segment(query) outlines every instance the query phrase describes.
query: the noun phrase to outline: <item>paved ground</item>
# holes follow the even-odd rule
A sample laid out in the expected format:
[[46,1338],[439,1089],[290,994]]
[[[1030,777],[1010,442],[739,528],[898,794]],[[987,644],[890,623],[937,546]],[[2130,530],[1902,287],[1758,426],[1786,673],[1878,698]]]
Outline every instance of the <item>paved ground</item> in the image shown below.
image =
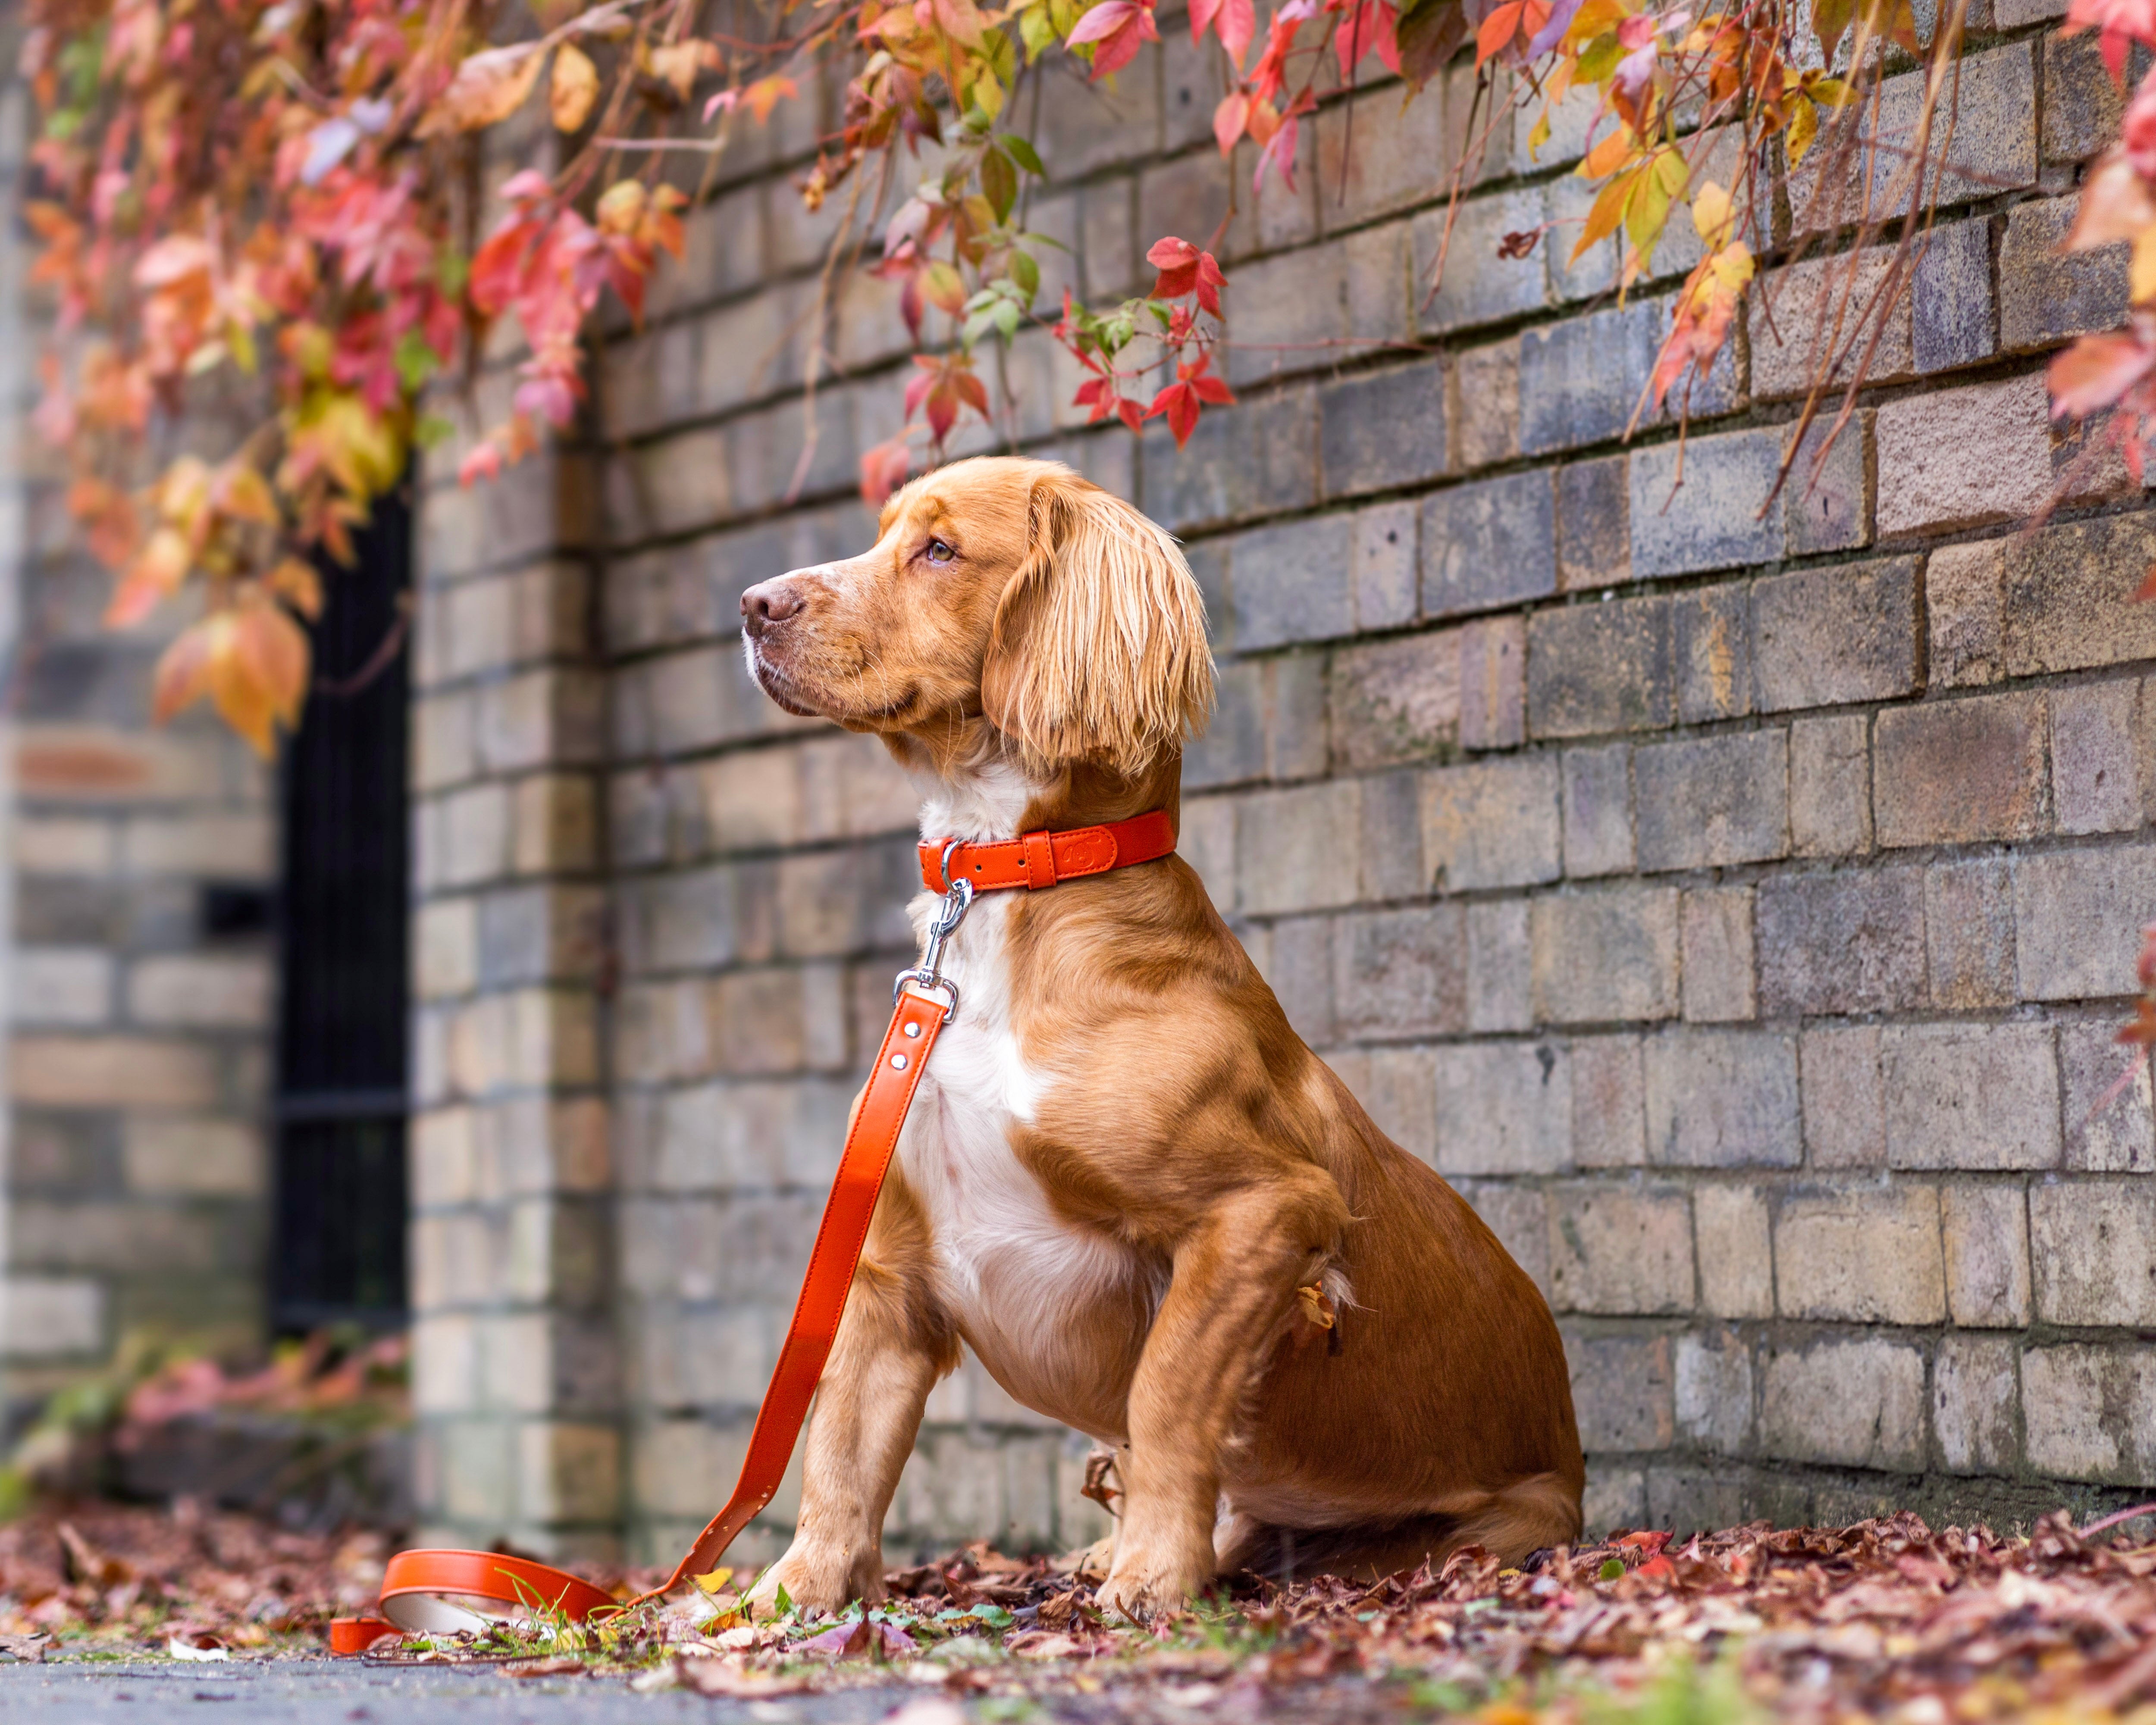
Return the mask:
[[676,1692],[637,1695],[619,1681],[577,1678],[511,1680],[494,1670],[445,1667],[387,1668],[326,1659],[194,1666],[95,1661],[0,1665],[0,1718],[34,1725],[61,1721],[141,1725],[176,1712],[198,1712],[206,1725],[672,1725],[688,1719],[703,1725],[868,1725],[922,1692],[911,1686],[752,1702],[701,1697]]

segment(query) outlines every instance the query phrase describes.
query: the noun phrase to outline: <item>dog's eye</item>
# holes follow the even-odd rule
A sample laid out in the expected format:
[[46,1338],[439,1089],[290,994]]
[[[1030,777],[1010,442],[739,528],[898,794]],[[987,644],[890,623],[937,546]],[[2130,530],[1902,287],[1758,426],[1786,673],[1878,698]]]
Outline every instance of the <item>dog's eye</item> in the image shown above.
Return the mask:
[[926,556],[930,562],[939,564],[949,563],[955,557],[955,552],[947,543],[939,539],[931,539],[926,548]]

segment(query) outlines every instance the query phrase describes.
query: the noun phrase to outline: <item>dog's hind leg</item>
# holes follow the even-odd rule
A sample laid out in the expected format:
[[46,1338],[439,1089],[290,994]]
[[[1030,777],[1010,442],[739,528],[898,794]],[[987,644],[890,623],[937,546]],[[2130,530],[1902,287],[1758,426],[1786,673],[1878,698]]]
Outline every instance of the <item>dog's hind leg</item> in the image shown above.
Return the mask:
[[1213,1579],[1222,1457],[1269,1341],[1276,1335],[1299,1283],[1310,1278],[1334,1248],[1348,1216],[1344,1202],[1332,1177],[1313,1166],[1291,1165],[1212,1203],[1174,1248],[1170,1285],[1152,1324],[1127,1400],[1130,1450],[1122,1465],[1124,1498],[1113,1566],[1099,1594],[1101,1604],[1134,1618],[1177,1606]]
[[927,1395],[937,1379],[956,1367],[959,1353],[956,1332],[936,1301],[928,1276],[927,1229],[895,1171],[877,1209],[834,1347],[820,1381],[806,1443],[801,1510],[793,1541],[782,1558],[762,1574],[751,1596],[753,1606],[767,1610],[781,1585],[797,1604],[834,1612],[856,1599],[874,1601],[886,1597],[880,1532],[902,1468],[913,1447]]

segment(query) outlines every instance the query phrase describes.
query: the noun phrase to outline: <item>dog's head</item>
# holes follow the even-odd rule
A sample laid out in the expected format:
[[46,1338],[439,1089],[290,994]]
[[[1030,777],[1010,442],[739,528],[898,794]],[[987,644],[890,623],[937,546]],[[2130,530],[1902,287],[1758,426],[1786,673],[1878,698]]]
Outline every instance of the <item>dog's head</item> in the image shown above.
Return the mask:
[[749,588],[741,599],[747,660],[760,686],[788,711],[829,718],[851,729],[915,737],[940,754],[968,748],[985,723],[1030,774],[1045,777],[1084,762],[1135,777],[1202,726],[1212,703],[1213,675],[1200,593],[1174,540],[1138,512],[1057,463],[983,457],[957,462],[911,482],[884,506],[877,544],[857,558],[794,571]]

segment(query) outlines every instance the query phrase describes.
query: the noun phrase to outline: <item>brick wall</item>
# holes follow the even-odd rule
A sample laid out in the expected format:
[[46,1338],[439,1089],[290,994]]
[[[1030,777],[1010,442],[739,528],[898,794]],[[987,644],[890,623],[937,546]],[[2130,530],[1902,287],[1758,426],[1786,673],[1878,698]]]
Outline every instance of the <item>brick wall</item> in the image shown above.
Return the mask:
[[[1500,236],[1583,213],[1576,111],[1537,159],[1501,133],[1460,216],[1442,290],[1424,301],[1469,87],[1458,74],[1405,107],[1390,88],[1329,101],[1306,131],[1297,189],[1239,187],[1225,243],[1240,407],[1207,414],[1190,446],[1079,426],[1067,374],[1037,331],[1012,350],[1017,444],[1066,459],[1181,535],[1207,591],[1224,675],[1213,732],[1188,758],[1183,845],[1301,1028],[1399,1140],[1459,1184],[1549,1295],[1571,1350],[1596,1524],[1844,1517],[1887,1502],[2007,1517],[2156,1480],[2156,1130],[2146,1076],[2092,1115],[2124,1065],[2109,1040],[2156,897],[2156,614],[2127,603],[2156,551],[2156,521],[2116,465],[2050,430],[2041,371],[2047,350],[2122,311],[2121,260],[2056,256],[2079,172],[2119,113],[2089,41],[2058,42],[2046,0],[1999,0],[1975,19],[1943,213],[1856,416],[1812,486],[1766,501],[1804,388],[1818,265],[1767,272],[1771,299],[1695,394],[1688,440],[1663,418],[1621,440],[1691,245],[1673,234],[1653,283],[1617,305],[1611,247],[1568,267],[1566,230],[1522,262],[1496,256]],[[618,1431],[586,1522],[619,1511],[639,1554],[670,1554],[730,1485],[905,935],[911,803],[875,746],[780,714],[738,670],[736,598],[750,582],[868,543],[854,459],[900,425],[906,340],[886,284],[854,280],[818,316],[815,280],[841,199],[812,216],[791,190],[820,117],[794,105],[727,157],[644,331],[608,340],[592,443],[486,503],[441,493],[430,508],[430,629],[493,631],[462,669],[436,649],[421,710],[423,1072],[420,1398],[439,1440],[439,1517],[470,1532],[548,1520],[510,1496],[517,1430]],[[1216,74],[1174,28],[1106,95],[1054,76],[1026,100],[1057,181],[1030,203],[1049,281],[1104,299],[1142,287],[1147,239],[1211,233],[1231,204],[1208,131]],[[891,1517],[895,1547],[966,1535],[1067,1546],[1097,1527],[1075,1488],[1083,1445],[1016,1407],[971,1365],[939,1393]],[[579,1376],[562,1316],[605,1286],[613,1352]],[[610,1191],[608,1238],[565,1229],[583,1189]],[[520,1337],[544,1334],[553,1374],[518,1375]],[[592,1097],[582,1113],[516,1111],[563,1088]],[[783,1498],[742,1555],[773,1550],[790,1512]],[[2014,529],[2063,482],[2066,502],[2033,536]],[[819,345],[833,362],[805,410],[798,386]]]
[[[60,500],[66,479],[24,422],[36,391],[33,339],[51,309],[24,300],[21,240],[12,221],[0,233],[0,326],[18,337],[0,346],[0,638],[7,646],[7,850],[0,863],[13,939],[0,945],[0,988],[7,1004],[7,1099],[0,1153],[0,1435],[55,1387],[137,1337],[244,1353],[263,1337],[268,1166],[264,1134],[273,979],[265,916],[275,848],[271,777],[240,742],[202,711],[159,731],[149,725],[150,670],[177,622],[167,617],[115,637],[99,621],[110,580],[75,544]],[[12,80],[0,90],[0,182],[12,196],[21,172],[28,92]],[[212,914],[218,889],[240,916]],[[211,417],[206,435],[228,434],[232,422]]]

